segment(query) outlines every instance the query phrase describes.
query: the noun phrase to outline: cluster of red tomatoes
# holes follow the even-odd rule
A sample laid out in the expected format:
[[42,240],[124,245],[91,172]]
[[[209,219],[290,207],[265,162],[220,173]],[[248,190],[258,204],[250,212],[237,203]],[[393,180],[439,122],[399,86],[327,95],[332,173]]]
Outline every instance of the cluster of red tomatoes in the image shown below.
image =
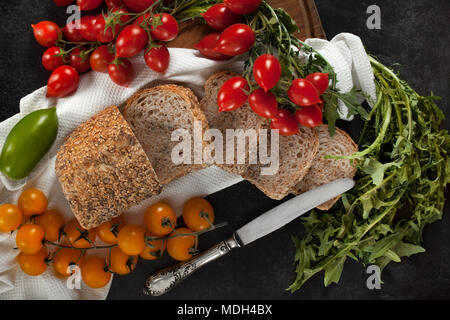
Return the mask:
[[[58,25],[50,21],[42,21],[32,26],[35,38],[40,45],[48,48],[44,53],[42,59],[43,66],[52,73],[48,81],[47,96],[58,97],[63,97],[75,92],[79,84],[79,74],[91,69],[98,72],[108,73],[113,82],[122,86],[128,86],[133,79],[135,73],[132,65],[128,58],[136,56],[145,49],[144,59],[149,68],[157,72],[163,73],[168,67],[170,59],[169,51],[163,43],[174,40],[178,34],[178,23],[171,15],[164,13],[155,15],[151,7],[155,0],[105,0],[108,10],[108,14],[86,15],[74,23],[70,23],[61,29]],[[78,5],[82,11],[94,10],[102,4],[104,0],[77,0]],[[59,6],[72,4],[76,0],[53,0]],[[70,50],[65,48],[71,46]]]
[[[123,275],[130,273],[135,267],[139,257],[146,260],[153,260],[159,258],[166,249],[169,255],[174,259],[180,261],[188,260],[197,252],[198,234],[212,229],[214,220],[214,209],[208,201],[202,198],[192,198],[185,203],[182,215],[185,227],[177,228],[177,218],[173,209],[168,205],[162,202],[156,203],[147,208],[144,217],[144,226],[129,224],[120,216],[93,229],[86,230],[81,227],[77,220],[73,220],[66,224],[60,213],[56,210],[47,210],[47,197],[38,189],[26,189],[19,197],[17,206],[13,204],[5,204],[0,207],[0,232],[12,232],[16,230],[16,245],[19,250],[18,261],[20,267],[27,275],[36,276],[42,274],[47,270],[48,265],[52,265],[56,275],[64,277],[70,276],[74,271],[73,266],[80,267],[83,281],[89,286],[95,288],[103,287],[110,281],[111,273]],[[86,251],[95,249],[109,249],[108,259],[97,254],[86,255]],[[94,244],[98,237],[104,245],[99,246]],[[56,247],[52,253],[48,251],[48,247]]]
[[278,129],[280,134],[286,136],[297,134],[298,130],[299,124],[306,127],[315,127],[321,124],[323,119],[322,111],[324,107],[324,103],[320,97],[327,89],[329,85],[329,77],[327,73],[314,73],[309,75],[304,79],[297,79],[293,80],[287,92],[290,101],[299,107],[294,114],[287,109],[279,109],[277,98],[270,90],[276,87],[281,78],[282,70],[281,65],[277,58],[270,54],[263,54],[256,59],[253,66],[253,77],[259,87],[251,92],[248,82],[244,77],[234,77],[226,81],[221,88],[218,94],[218,103],[220,112],[227,111],[233,111],[243,106],[247,101],[254,112],[260,116],[265,118],[272,119],[270,125],[272,129]]

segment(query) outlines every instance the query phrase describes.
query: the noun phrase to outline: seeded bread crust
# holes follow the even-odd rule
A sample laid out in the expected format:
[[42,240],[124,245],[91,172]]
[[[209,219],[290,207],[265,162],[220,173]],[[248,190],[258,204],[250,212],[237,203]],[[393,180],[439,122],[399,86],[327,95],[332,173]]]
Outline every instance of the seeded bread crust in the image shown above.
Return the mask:
[[112,106],[100,112],[74,130],[67,138],[58,151],[55,166],[55,171],[63,191],[75,216],[83,228],[90,229],[110,220],[119,215],[132,206],[160,192],[161,186],[149,160],[130,127],[121,114],[116,106]]

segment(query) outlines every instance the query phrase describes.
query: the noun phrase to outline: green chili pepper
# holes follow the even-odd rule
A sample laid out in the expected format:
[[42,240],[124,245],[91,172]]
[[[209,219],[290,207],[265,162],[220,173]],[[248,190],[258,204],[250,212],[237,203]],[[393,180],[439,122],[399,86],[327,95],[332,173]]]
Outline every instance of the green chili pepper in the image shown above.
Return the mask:
[[29,114],[19,121],[10,132],[4,144],[0,157],[0,170],[9,177],[16,180],[24,178],[29,175],[39,162],[49,150],[56,139],[58,128],[58,120],[56,112],[56,108],[52,108],[35,111]]

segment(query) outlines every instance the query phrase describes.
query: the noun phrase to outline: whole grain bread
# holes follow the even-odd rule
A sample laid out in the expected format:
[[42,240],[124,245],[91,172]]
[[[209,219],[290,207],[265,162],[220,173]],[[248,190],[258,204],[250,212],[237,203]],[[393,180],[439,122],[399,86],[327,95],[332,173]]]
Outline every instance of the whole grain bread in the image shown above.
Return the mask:
[[132,206],[160,192],[161,187],[154,170],[142,147],[117,107],[109,107],[97,114],[74,130],[67,138],[58,151],[55,166],[55,171],[63,191],[75,216],[83,228],[91,229],[119,215]]
[[[178,129],[186,129],[192,136],[195,121],[199,122],[203,133],[208,129],[207,121],[200,107],[196,96],[191,90],[181,86],[180,85],[162,85],[142,90],[138,92],[129,99],[124,109],[124,117],[128,121],[150,160],[161,183],[166,184],[196,169],[203,168],[203,163],[194,164],[194,144],[192,140],[192,151],[190,155],[182,155],[190,158],[191,164],[180,164],[176,165],[172,160],[172,150],[180,141],[171,141],[171,137],[173,132]],[[202,140],[202,149],[205,143]]]
[[[296,194],[300,194],[324,184],[328,183],[341,178],[353,178],[356,172],[356,168],[350,160],[342,160],[326,159],[325,156],[330,155],[350,155],[358,151],[358,146],[346,132],[336,127],[336,134],[332,138],[328,130],[328,126],[322,125],[315,129],[319,138],[319,149],[309,170],[305,177],[294,186],[293,191]],[[319,210],[329,210],[341,197],[337,197],[317,207]]]

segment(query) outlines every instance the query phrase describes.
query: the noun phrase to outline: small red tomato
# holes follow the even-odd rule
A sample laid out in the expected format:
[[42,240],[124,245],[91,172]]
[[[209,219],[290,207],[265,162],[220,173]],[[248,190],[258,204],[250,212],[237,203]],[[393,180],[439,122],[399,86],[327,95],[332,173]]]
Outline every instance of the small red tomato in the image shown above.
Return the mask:
[[85,51],[84,51],[79,48],[75,48],[75,49],[71,51],[69,55],[70,59],[70,63],[79,73],[83,73],[88,71],[90,68],[90,58],[88,53],[87,55]]
[[121,59],[116,63],[112,63],[108,65],[108,72],[111,79],[116,84],[121,86],[128,87],[132,81],[134,77],[134,69],[131,63],[128,59]]
[[329,83],[329,74],[327,73],[313,73],[309,75],[305,78],[305,79],[312,83],[315,86],[319,93],[319,95],[321,95],[328,89]]
[[134,12],[142,12],[144,11],[153,4],[156,0],[123,0],[123,1],[127,8]]
[[170,59],[170,54],[166,46],[162,45],[159,47],[152,48],[145,53],[144,58],[146,63],[149,68],[156,72],[163,73],[166,71],[169,65]]
[[263,54],[256,59],[254,63],[253,72],[254,77],[259,86],[266,91],[271,89],[276,86],[281,76],[281,65],[279,61],[275,56],[268,54]]
[[81,34],[79,29],[76,28],[75,23],[73,24],[68,24],[62,29],[65,39],[71,42],[84,42],[85,40]]
[[88,41],[96,41],[96,38],[95,25],[97,17],[92,15],[86,15],[88,16],[83,16],[80,20],[80,27],[79,32],[84,39]]
[[317,90],[313,84],[307,80],[303,79],[294,79],[288,91],[288,95],[291,101],[300,106],[309,106],[320,103],[320,99],[319,94]]
[[126,58],[135,56],[139,54],[139,52],[143,50],[148,42],[149,41],[148,36],[146,31],[138,25],[132,24],[124,28],[119,34],[116,43],[116,56]]
[[224,0],[224,4],[232,11],[237,14],[248,14],[254,12],[260,5],[262,1],[260,0]]
[[249,104],[253,111],[257,114],[262,117],[271,119],[276,117],[278,112],[278,104],[275,96],[269,91],[265,92],[264,90],[260,88],[252,92],[249,96]]
[[224,55],[233,56],[239,55],[249,51],[254,45],[255,37],[253,30],[249,26],[245,24],[234,24],[223,31],[219,38],[218,43],[218,51]]
[[92,70],[99,72],[107,73],[108,71],[108,66],[114,59],[114,55],[108,48],[108,46],[104,45],[98,48],[91,54],[90,59],[90,63]]
[[105,19],[103,15],[99,15],[98,17],[97,15],[96,21],[94,27],[94,31],[96,34],[96,40],[101,42],[104,43],[108,43],[113,41],[115,37],[116,36],[117,36],[120,30],[120,25],[118,24],[106,26],[106,23]]
[[316,127],[322,124],[323,119],[323,115],[321,109],[316,105],[312,105],[314,106],[303,107],[299,110],[296,111],[295,116],[297,122],[303,126],[307,127],[312,128]]
[[279,110],[277,116],[271,120],[270,127],[274,130],[279,130],[279,134],[283,136],[290,136],[298,133],[298,124],[295,118],[288,110],[282,109],[283,110]]
[[216,30],[221,31],[234,24],[238,23],[242,21],[242,17],[234,13],[223,3],[218,4],[214,5],[208,9],[205,13],[201,14],[205,20],[206,23],[212,28]]
[[58,6],[67,6],[75,2],[75,0],[53,0],[54,3]]
[[126,14],[130,12],[125,8],[123,7],[117,7],[112,9],[112,12],[116,14],[121,14],[120,17],[120,22],[124,24],[130,20],[131,18],[131,16]]
[[64,65],[63,55],[62,57],[61,54],[61,48],[54,46],[56,47],[51,47],[47,49],[44,53],[42,57],[42,63],[45,69],[49,71],[53,71],[60,66]]
[[63,97],[68,95],[75,91],[78,87],[79,83],[79,75],[76,69],[71,66],[64,65],[57,68],[51,75],[48,81],[47,88],[47,97]]
[[107,6],[108,9],[111,10],[115,8],[119,8],[119,7],[123,6],[123,1],[121,0],[105,0],[105,2]]
[[49,21],[42,21],[34,25],[32,25],[34,36],[36,40],[41,46],[46,47],[50,47],[54,46],[56,42],[61,36],[62,32],[59,26],[53,22]]
[[151,24],[151,17],[150,13],[145,13],[147,14],[138,17],[133,23],[136,24],[141,25],[145,20],[146,24],[143,26],[150,26]]
[[82,11],[88,11],[93,10],[97,8],[102,4],[103,0],[77,0],[77,4]]
[[242,77],[233,77],[228,80],[224,83],[219,91],[217,100],[219,108],[219,112],[230,111],[236,110],[244,105],[248,99],[247,95],[244,90],[248,91],[249,87],[246,79]]
[[232,57],[225,55],[221,54],[217,49],[217,45],[219,37],[220,37],[220,33],[215,32],[207,35],[194,46],[195,49],[199,50],[202,55],[210,59],[215,60],[227,60],[232,58]]
[[156,28],[152,27],[151,34],[153,37],[161,41],[172,41],[177,37],[179,29],[178,23],[174,17],[166,13],[161,13],[163,14],[158,14],[154,16],[155,21],[153,22],[159,24]]

